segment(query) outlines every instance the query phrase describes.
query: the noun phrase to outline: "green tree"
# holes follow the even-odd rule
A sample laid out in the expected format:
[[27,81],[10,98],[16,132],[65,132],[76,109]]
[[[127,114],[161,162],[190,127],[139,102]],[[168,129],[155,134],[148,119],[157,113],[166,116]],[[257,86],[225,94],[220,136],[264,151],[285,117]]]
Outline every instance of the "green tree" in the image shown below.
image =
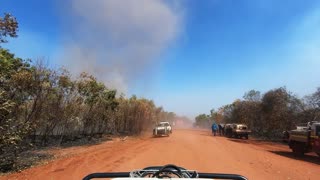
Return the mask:
[[265,128],[263,133],[268,137],[275,136],[280,136],[282,131],[286,129],[291,129],[297,121],[297,116],[300,111],[300,100],[289,92],[284,87],[268,91],[263,97],[261,107],[262,117],[261,122]]
[[211,123],[210,119],[210,115],[202,114],[199,115],[195,118],[196,122],[195,120],[195,125],[203,128],[209,128],[210,126],[210,121]]
[[312,93],[312,94],[307,96],[303,99],[304,101],[303,112],[299,115],[301,115],[300,119],[300,123],[305,123],[309,121],[320,121],[320,87],[318,88],[317,88],[316,92]]
[[23,89],[26,84],[18,80],[22,78],[28,79],[30,72],[29,66],[30,67],[29,63],[19,58],[15,58],[15,56],[8,51],[0,48],[0,169],[4,171],[12,168],[16,159],[19,149],[19,145],[23,140],[26,136],[30,129],[30,124],[26,123],[18,118],[20,113],[20,104],[27,99],[27,94],[23,92]]
[[15,17],[14,17],[10,14],[6,13],[5,12],[4,17],[0,17],[0,43],[5,43],[7,42],[6,38],[7,36],[12,37],[17,37],[18,25],[18,23]]

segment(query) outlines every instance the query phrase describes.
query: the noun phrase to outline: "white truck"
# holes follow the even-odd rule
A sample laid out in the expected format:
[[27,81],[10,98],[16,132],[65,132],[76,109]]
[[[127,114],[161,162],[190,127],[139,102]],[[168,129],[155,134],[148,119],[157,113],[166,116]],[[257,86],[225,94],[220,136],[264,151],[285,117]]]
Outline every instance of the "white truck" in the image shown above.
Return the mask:
[[172,128],[169,122],[160,122],[154,127],[153,132],[153,136],[163,136],[161,135],[169,136],[172,132]]

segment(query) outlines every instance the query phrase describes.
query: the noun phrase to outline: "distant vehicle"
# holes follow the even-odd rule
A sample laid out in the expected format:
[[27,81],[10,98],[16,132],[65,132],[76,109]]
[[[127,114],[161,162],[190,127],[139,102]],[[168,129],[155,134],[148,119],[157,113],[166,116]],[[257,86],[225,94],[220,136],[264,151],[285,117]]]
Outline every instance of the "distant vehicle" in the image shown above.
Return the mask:
[[153,135],[156,136],[160,136],[164,135],[169,136],[172,132],[172,128],[169,122],[161,122],[157,124],[153,130]]
[[247,125],[243,124],[233,124],[232,127],[232,136],[236,138],[240,138],[245,137],[247,140],[249,136],[249,134],[252,132],[248,129]]
[[247,125],[243,124],[226,124],[225,127],[225,136],[229,137],[229,138],[233,137],[236,138],[240,138],[245,137],[247,139],[249,138],[249,134],[252,132],[248,129]]
[[305,153],[312,152],[316,152],[317,155],[320,156],[320,123],[318,122],[310,122],[307,129],[298,129],[292,130],[290,131],[289,142],[289,146],[296,155],[302,155]]

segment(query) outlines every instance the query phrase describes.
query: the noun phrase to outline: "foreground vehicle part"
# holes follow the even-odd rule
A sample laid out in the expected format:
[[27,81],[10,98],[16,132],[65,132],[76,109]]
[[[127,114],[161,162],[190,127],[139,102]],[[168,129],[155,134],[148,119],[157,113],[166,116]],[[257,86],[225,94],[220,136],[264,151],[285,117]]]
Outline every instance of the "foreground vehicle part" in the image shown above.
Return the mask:
[[154,166],[145,168],[141,170],[136,170],[131,172],[127,172],[105,173],[96,173],[90,174],[83,178],[83,180],[89,180],[95,178],[106,178],[127,179],[152,178],[160,179],[165,178],[178,178],[187,179],[191,178],[208,179],[226,179],[243,180],[247,180],[247,178],[243,176],[235,174],[231,174],[209,173],[198,173],[197,171],[189,170],[184,169],[184,168],[173,165],[166,165],[164,166]]

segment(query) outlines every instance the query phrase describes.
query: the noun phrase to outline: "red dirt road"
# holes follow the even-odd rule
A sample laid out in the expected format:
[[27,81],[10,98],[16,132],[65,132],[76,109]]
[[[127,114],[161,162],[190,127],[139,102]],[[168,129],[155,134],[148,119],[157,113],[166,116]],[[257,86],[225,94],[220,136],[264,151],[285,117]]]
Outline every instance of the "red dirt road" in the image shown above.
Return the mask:
[[309,179],[320,180],[320,158],[311,153],[302,158],[295,158],[286,145],[250,140],[241,140],[229,139],[222,137],[214,137],[207,131],[185,130],[175,130],[170,137],[154,138],[150,137],[138,138],[129,138],[125,141],[109,141],[98,145],[77,147],[59,150],[59,154],[65,154],[72,153],[72,156],[59,159],[44,165],[36,167],[23,171],[23,172],[0,177],[0,179],[47,179],[51,180],[66,179],[80,179],[91,172],[122,171],[128,171],[154,165],[174,164],[201,172],[209,172],[234,173],[243,175],[250,179],[268,179],[295,180]]

